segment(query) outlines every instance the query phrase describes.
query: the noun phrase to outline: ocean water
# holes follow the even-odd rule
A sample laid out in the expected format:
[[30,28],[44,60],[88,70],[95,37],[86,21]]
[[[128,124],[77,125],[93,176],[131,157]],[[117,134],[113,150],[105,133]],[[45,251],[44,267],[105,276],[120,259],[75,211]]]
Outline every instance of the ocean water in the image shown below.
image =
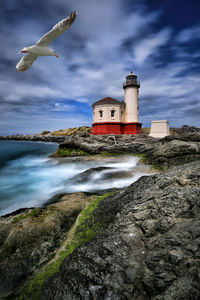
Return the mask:
[[[50,198],[57,193],[64,192],[68,193],[81,191],[90,192],[113,188],[121,188],[129,185],[143,175],[148,174],[147,169],[137,165],[138,158],[133,156],[113,157],[103,157],[94,159],[82,158],[68,158],[61,160],[47,157],[56,150],[58,146],[57,144],[49,143],[23,142],[13,141],[0,141],[0,216],[24,207],[38,207],[44,204]],[[73,180],[76,176],[89,169],[99,167],[110,167],[90,174],[82,181]],[[118,175],[110,180],[108,175],[113,172]],[[127,176],[123,176],[124,172],[129,172]]]

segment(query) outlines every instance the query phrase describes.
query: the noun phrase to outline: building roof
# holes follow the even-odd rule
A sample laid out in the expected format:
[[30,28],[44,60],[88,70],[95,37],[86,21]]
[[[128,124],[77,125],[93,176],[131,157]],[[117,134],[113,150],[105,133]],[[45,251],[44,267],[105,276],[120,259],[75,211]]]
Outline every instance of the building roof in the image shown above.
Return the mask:
[[120,101],[110,97],[106,97],[106,98],[101,99],[92,104],[93,107],[97,105],[110,104],[120,105],[124,104]]

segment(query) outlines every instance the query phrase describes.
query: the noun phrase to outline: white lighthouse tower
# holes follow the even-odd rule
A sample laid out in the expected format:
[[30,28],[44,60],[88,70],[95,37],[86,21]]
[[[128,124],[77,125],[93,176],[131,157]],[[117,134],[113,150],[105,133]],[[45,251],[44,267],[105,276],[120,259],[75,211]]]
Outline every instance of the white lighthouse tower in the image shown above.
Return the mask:
[[133,74],[133,72],[130,73],[130,74],[126,76],[126,81],[123,85],[124,93],[124,101],[125,105],[124,116],[124,133],[130,134],[134,134],[141,133],[141,123],[139,123],[139,93],[140,83],[137,79],[137,75]]

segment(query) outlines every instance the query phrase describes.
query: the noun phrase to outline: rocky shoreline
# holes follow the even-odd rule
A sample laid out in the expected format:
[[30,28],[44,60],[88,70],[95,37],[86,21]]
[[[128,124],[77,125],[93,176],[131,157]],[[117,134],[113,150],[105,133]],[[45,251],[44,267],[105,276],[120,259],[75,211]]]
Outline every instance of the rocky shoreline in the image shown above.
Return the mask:
[[[74,136],[62,137],[58,150],[53,157],[77,156],[108,155],[129,153],[140,156],[142,160],[164,171],[154,175],[142,177],[127,188],[108,195],[98,195],[86,193],[62,194],[58,195],[42,208],[24,209],[9,215],[0,218],[0,279],[0,299],[58,299],[77,300],[82,299],[115,300],[138,299],[167,300],[200,299],[200,191],[200,132],[190,132],[168,136],[162,139],[155,139],[143,134],[135,136],[93,136],[86,132],[77,132]],[[86,171],[83,176],[89,176]],[[85,178],[76,178],[80,181]],[[40,138],[36,136],[34,140]]]
[[22,141],[39,142],[46,142],[57,143],[61,143],[65,140],[65,136],[55,136],[49,135],[36,134],[32,135],[16,135],[4,136],[0,136],[0,140],[5,140],[10,141],[8,140],[17,141]]
[[156,167],[166,170],[176,165],[180,165],[200,159],[200,132],[193,132],[179,135],[170,135],[160,139],[156,139],[144,134],[136,135],[126,135],[104,136],[93,136],[88,133],[78,133],[65,139],[66,140],[59,145],[59,148],[53,156],[67,156],[90,155],[103,154],[101,155],[112,154],[121,154],[128,153],[142,156],[143,161],[149,164],[152,164]]

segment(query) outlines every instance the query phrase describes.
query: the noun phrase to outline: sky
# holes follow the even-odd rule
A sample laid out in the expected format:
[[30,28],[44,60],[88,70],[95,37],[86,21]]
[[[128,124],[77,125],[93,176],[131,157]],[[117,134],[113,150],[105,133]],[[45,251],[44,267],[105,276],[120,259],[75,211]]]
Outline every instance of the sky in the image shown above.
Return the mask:
[[[40,133],[44,130],[52,131],[71,127],[84,126],[91,126],[92,120],[92,103],[104,97],[112,97],[122,101],[124,93],[122,86],[126,76],[132,71],[136,74],[141,84],[139,98],[140,111],[139,118],[144,127],[150,127],[152,120],[168,120],[171,127],[180,127],[185,124],[200,127],[200,0],[194,0],[57,0],[0,0],[1,7],[0,14],[0,29],[1,33],[0,60],[0,135]],[[51,57],[39,57],[30,69],[24,72],[18,72],[15,67],[22,55],[17,53],[23,48],[34,44],[59,21],[68,16],[70,12],[75,10],[79,13],[72,27],[50,45],[61,58]]]

